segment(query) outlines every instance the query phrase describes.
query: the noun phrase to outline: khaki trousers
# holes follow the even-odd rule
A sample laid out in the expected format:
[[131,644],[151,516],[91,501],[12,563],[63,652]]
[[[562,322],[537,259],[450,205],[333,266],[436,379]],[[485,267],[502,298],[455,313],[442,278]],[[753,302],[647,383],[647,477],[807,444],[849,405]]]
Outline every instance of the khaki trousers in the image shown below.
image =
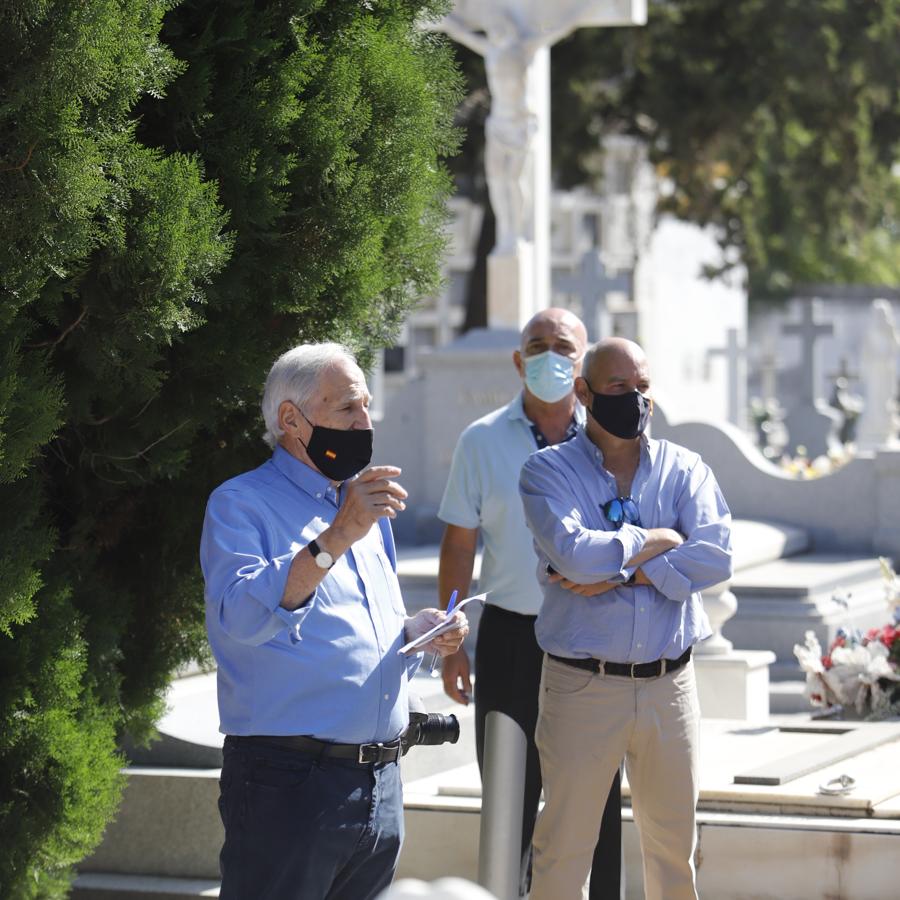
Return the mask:
[[642,679],[601,675],[572,667],[545,656],[543,669],[536,741],[540,756],[545,802],[535,827],[532,900],[582,900],[606,797],[621,760],[625,758],[634,814],[642,848],[645,897],[649,900],[696,900],[694,856],[696,838],[695,811],[698,794],[699,707],[692,661],[672,674]]

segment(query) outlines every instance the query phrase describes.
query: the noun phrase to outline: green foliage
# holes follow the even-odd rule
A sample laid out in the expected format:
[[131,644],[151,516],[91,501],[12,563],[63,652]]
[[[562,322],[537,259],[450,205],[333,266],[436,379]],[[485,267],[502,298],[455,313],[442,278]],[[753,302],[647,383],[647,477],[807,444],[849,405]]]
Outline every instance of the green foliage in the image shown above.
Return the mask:
[[557,47],[553,55],[555,156],[561,182],[582,181],[596,171],[596,138],[604,133],[625,132],[645,138],[660,172],[673,186],[665,206],[684,218],[717,227],[723,244],[736,248],[749,269],[751,290],[755,296],[779,295],[798,281],[896,283],[900,280],[900,180],[890,171],[900,152],[900,83],[896,50],[900,40],[900,1],[873,3],[851,0],[810,3],[805,0],[747,0],[738,4],[717,0],[668,0],[651,4],[647,27],[621,30],[582,30]]
[[460,91],[452,59],[442,40],[412,27],[427,3],[300,0],[272,2],[133,0],[13,0],[0,13],[0,217],[0,542],[0,896],[17,898],[63,896],[72,865],[95,845],[120,796],[116,737],[126,728],[137,740],[149,738],[172,669],[206,653],[197,547],[205,500],[214,485],[263,459],[257,399],[268,367],[277,354],[298,340],[346,339],[365,356],[392,339],[407,308],[438,283],[443,201],[450,183],[440,159],[456,145],[451,115]]

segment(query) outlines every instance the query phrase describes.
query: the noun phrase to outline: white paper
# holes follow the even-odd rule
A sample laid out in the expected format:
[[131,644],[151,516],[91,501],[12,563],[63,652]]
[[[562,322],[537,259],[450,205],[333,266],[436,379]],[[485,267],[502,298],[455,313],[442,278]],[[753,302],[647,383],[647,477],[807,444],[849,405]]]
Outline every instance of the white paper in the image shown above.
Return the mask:
[[472,601],[484,601],[487,596],[487,592],[471,596],[455,604],[449,618],[439,623],[417,638],[411,641],[399,649],[398,653],[402,655],[418,649],[428,643],[437,636],[455,628],[453,615]]

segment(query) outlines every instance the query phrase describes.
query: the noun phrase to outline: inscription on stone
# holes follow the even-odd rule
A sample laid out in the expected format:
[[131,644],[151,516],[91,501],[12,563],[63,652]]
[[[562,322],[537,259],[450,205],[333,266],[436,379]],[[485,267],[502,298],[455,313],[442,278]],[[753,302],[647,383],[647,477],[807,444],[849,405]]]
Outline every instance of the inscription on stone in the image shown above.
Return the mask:
[[487,389],[483,390],[475,389],[464,389],[459,392],[457,400],[459,406],[470,406],[481,407],[491,409],[501,406],[508,402],[510,398],[508,392],[503,390],[495,390]]

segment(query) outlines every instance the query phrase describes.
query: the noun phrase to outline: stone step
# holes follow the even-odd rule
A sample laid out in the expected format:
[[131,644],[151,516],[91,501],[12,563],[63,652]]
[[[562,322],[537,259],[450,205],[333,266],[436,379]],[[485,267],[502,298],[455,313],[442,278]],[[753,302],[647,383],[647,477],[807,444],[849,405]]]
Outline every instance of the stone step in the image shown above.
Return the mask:
[[805,694],[805,681],[793,680],[783,680],[781,681],[771,681],[769,690],[770,710],[771,715],[794,714],[805,714],[808,718],[814,709]]
[[196,879],[170,878],[112,873],[85,873],[78,876],[69,895],[76,900],[196,900],[196,898],[219,898],[219,879]]
[[771,670],[772,680],[795,680],[802,675],[793,653],[794,644],[803,643],[806,630],[813,630],[823,647],[828,647],[840,627],[867,628],[886,623],[888,615],[879,561],[875,558],[843,554],[806,553],[738,571],[730,586],[738,601],[737,613],[725,625],[723,633],[738,649],[771,650],[777,655]]

